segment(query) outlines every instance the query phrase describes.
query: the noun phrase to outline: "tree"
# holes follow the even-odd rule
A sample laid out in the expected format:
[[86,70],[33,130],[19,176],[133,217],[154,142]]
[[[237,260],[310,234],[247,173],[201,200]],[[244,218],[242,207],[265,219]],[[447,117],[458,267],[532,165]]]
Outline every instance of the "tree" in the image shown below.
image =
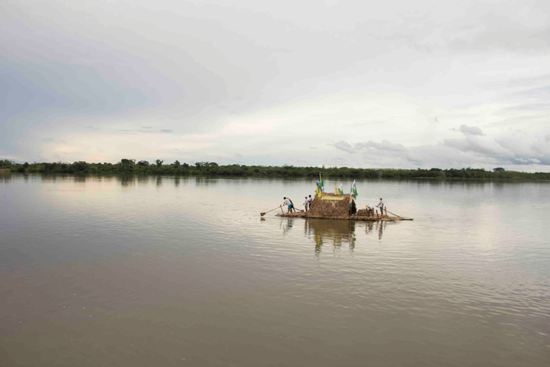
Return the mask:
[[132,171],[134,168],[135,164],[135,160],[131,159],[121,159],[120,166],[121,170],[124,171]]
[[157,167],[161,167],[163,163],[163,160],[157,159],[156,161],[156,165]]
[[84,161],[75,161],[77,162],[73,162],[72,167],[73,171],[76,172],[83,172],[87,170],[88,168],[88,163]]
[[505,172],[505,169],[501,167],[497,167],[493,169],[493,172],[497,173],[498,172]]

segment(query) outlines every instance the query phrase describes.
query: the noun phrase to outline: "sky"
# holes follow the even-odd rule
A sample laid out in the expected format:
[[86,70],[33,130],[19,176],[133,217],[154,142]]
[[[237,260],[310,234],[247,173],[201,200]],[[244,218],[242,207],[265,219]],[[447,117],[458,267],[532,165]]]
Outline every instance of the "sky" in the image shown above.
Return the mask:
[[246,164],[413,168],[501,167],[525,171],[550,171],[550,0],[495,1],[399,0],[374,1],[300,0],[187,1],[177,0],[82,0],[66,1],[4,0],[0,2],[0,157],[20,161],[117,161],[123,158],[188,162],[205,161]]

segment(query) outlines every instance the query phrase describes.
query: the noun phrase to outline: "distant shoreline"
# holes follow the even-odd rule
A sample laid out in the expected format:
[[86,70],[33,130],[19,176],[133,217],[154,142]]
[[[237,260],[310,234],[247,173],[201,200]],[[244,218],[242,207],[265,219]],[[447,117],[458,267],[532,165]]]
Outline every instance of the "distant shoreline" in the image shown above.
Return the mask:
[[212,162],[200,162],[193,164],[175,162],[170,164],[165,164],[159,160],[153,163],[128,159],[123,159],[117,163],[89,163],[81,161],[72,163],[16,163],[5,160],[0,160],[0,174],[6,174],[15,173],[53,175],[60,174],[97,176],[136,175],[141,176],[146,175],[157,176],[161,175],[180,176],[243,178],[294,178],[317,179],[320,173],[323,178],[338,179],[373,179],[406,180],[463,181],[550,181],[550,172],[536,172],[532,173],[515,171],[508,171],[502,168],[496,168],[491,171],[477,168],[449,169],[432,168],[428,169],[393,169],[334,167],[263,166],[231,165],[222,165]]

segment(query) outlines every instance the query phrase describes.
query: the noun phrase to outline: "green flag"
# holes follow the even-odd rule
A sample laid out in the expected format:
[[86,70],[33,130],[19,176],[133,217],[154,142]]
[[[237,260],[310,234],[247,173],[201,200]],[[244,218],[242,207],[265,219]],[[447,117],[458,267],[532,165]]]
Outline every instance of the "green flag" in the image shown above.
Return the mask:
[[354,200],[358,196],[357,187],[356,189],[356,184],[355,180],[354,180],[351,187],[350,192],[350,193]]

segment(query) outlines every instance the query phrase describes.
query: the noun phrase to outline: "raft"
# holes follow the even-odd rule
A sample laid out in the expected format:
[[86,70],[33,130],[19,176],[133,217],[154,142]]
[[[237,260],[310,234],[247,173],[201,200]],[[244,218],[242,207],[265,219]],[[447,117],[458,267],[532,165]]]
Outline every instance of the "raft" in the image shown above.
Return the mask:
[[380,221],[384,222],[389,221],[394,222],[414,219],[394,215],[386,215],[380,216],[372,213],[365,209],[356,210],[356,204],[354,198],[349,194],[336,194],[322,193],[313,200],[308,211],[302,211],[291,213],[280,213],[276,215],[280,217],[296,218],[332,219],[375,222]]
[[300,211],[301,212],[289,213],[280,213],[276,214],[276,216],[288,218],[301,218],[324,219],[341,220],[364,221],[374,222],[379,221],[385,222],[406,221],[412,221],[414,218],[408,218],[397,216],[384,215],[383,217],[377,216],[351,215],[345,216],[329,216],[309,215],[308,212]]

